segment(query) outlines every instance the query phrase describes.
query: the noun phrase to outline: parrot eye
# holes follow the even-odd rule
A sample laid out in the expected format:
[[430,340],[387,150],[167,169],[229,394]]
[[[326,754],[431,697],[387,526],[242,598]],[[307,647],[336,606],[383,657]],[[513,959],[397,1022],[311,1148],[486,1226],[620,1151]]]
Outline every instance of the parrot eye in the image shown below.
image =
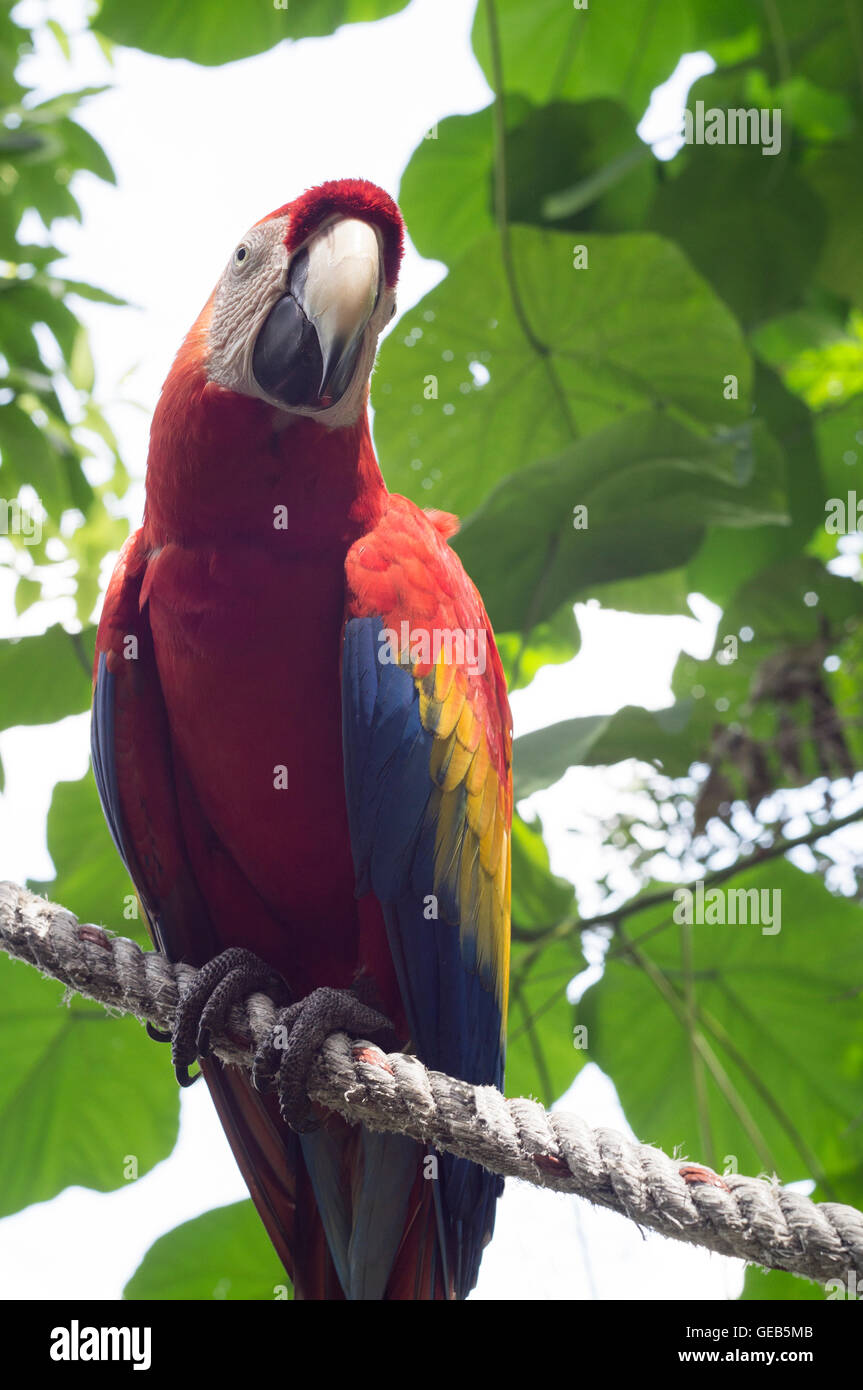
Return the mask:
[[397,305],[394,301],[391,312],[390,318],[394,317],[397,311]]
[[248,261],[250,253],[248,245],[242,244],[235,251],[233,260],[236,267],[241,267]]

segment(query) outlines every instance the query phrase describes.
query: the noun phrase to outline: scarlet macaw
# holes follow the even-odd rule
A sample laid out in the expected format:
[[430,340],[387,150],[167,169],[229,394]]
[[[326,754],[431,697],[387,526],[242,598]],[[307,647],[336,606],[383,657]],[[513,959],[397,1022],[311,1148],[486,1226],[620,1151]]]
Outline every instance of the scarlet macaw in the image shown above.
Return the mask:
[[[380,332],[393,314],[404,230],[399,210],[386,193],[366,181],[342,179],[314,188],[257,223],[242,240],[175,359],[152,420],[144,524],[124,545],[111,579],[98,632],[94,679],[93,764],[106,819],[140,896],[156,946],[173,960],[208,968],[173,1037],[180,1080],[196,1054],[251,1195],[300,1298],[464,1298],[474,1284],[503,1183],[477,1166],[444,1154],[435,1177],[421,1145],[318,1113],[309,1129],[303,1078],[310,1053],[328,1030],[391,1024],[390,1041],[435,1068],[477,1084],[502,1085],[509,953],[510,716],[502,670],[482,601],[447,542],[456,521],[387,492],[373,449],[367,412],[369,378]],[[207,1055],[208,1034],[231,998],[284,981],[295,1004],[288,1017],[293,1064],[282,1066],[286,1112],[243,1073]]]

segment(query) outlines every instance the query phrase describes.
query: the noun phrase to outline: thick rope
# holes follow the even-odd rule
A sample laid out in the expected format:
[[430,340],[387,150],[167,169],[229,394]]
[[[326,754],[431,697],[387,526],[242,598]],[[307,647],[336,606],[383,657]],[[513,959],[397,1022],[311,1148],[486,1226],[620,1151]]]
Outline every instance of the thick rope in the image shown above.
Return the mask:
[[[427,1069],[414,1057],[399,1053],[385,1055],[374,1044],[335,1033],[322,1045],[308,1078],[311,1099],[369,1128],[401,1133],[481,1164],[493,1172],[565,1193],[574,1193],[669,1237],[770,1268],[786,1270],[820,1281],[863,1277],[863,1213],[837,1203],[818,1203],[769,1181],[737,1175],[721,1177],[698,1164],[675,1162],[661,1151],[606,1128],[593,1129],[571,1112],[548,1113],[533,1100],[504,1098],[494,1087],[476,1087]],[[170,1030],[180,991],[195,979],[197,971],[93,926],[80,924],[70,912],[13,884],[0,881],[0,948],[86,997]],[[247,1049],[225,1037],[216,1039],[215,1052],[223,1061],[249,1068],[254,1049],[271,1036],[276,1013],[272,1000],[257,992],[231,1011],[230,1033],[251,1039]]]

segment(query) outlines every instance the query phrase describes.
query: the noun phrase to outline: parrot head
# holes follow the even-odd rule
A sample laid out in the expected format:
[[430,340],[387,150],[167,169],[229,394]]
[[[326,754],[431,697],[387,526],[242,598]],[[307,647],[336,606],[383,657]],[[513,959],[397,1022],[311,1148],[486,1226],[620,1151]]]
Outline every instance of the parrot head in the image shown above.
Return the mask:
[[212,383],[227,390],[263,400],[285,412],[318,417],[329,428],[353,423],[363,409],[380,333],[396,311],[396,284],[403,243],[403,222],[396,204],[383,190],[364,180],[337,180],[313,188],[256,223],[237,244],[207,307],[206,375]]

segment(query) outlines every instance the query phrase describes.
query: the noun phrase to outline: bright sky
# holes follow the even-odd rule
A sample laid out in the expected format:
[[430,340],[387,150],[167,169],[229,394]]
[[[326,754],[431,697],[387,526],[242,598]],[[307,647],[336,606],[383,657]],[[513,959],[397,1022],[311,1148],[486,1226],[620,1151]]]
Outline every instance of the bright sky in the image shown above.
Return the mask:
[[[363,175],[397,194],[399,175],[421,136],[438,118],[486,105],[491,95],[469,47],[472,0],[415,0],[407,11],[375,25],[355,25],[323,40],[307,40],[224,68],[206,69],[119,49],[113,71],[86,34],[74,40],[71,69],[48,36],[22,73],[41,95],[109,81],[113,89],[89,101],[79,118],[105,147],[119,176],[116,190],[84,174],[76,186],[85,222],[55,228],[69,276],[101,285],[132,301],[137,308],[80,307],[90,331],[99,389],[131,472],[143,478],[149,417],[172,358],[238,239],[251,223],[304,188],[332,177]],[[183,1093],[181,1141],[169,1159],[121,1192],[100,1195],[77,1187],[0,1223],[0,1298],[116,1298],[154,1238],[186,1219],[247,1194],[203,1086]],[[575,1200],[510,1183],[500,1207],[495,1241],[484,1259],[476,1297],[489,1299],[712,1298],[737,1294],[741,1263],[641,1235],[629,1222]],[[629,702],[656,708],[671,702],[670,673],[681,646],[704,656],[712,645],[716,610],[696,600],[698,619],[633,617],[578,607],[584,647],[573,662],[543,672],[530,690],[513,697],[516,734],[573,715],[610,712]],[[87,715],[46,728],[12,730],[0,736],[8,787],[0,802],[0,879],[48,879],[54,874],[43,834],[53,783],[82,776],[87,766]],[[621,774],[578,769],[529,804],[544,816],[555,870],[588,889],[593,876],[578,875],[580,855],[567,831],[582,811],[608,811],[619,802]],[[642,134],[655,142],[677,128],[688,86],[712,61],[693,54],[652,101]],[[627,1128],[611,1084],[591,1065],[562,1101],[592,1123]],[[71,615],[68,603],[39,604],[16,620],[8,575],[0,570],[0,637],[35,632]],[[404,312],[442,277],[444,267],[421,259],[409,245],[400,285],[399,308]],[[72,29],[84,0],[23,1],[16,12],[27,23],[48,12]],[[137,525],[144,491],[137,486],[127,513]]]

